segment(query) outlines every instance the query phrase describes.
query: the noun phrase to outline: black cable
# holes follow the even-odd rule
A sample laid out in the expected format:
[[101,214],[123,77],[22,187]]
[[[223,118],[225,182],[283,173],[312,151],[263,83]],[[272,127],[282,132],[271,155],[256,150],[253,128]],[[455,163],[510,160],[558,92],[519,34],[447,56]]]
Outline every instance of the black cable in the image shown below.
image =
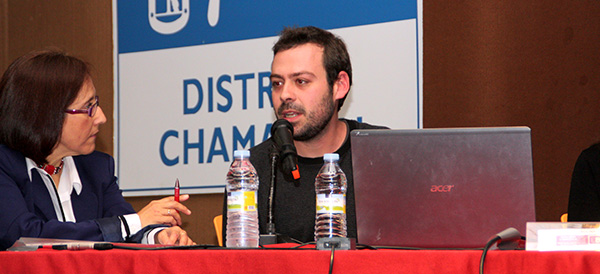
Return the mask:
[[330,261],[329,274],[332,274],[333,267],[334,261],[335,245],[333,244],[332,243],[331,248]]
[[373,246],[362,244],[356,244],[356,249],[359,250],[366,249],[373,250],[377,250],[378,248]]
[[274,145],[271,149],[271,178],[269,194],[268,202],[269,206],[268,218],[267,233],[271,235],[275,233],[275,226],[273,220],[273,201],[275,188],[276,178],[276,171],[278,158],[278,154]]
[[169,250],[174,249],[178,250],[193,249],[227,249],[227,248],[214,245],[199,245],[177,246],[154,246],[144,247],[143,244],[125,244],[121,245],[117,243],[112,245],[115,250],[116,249],[139,250]]
[[[161,246],[130,243],[95,243],[92,248],[100,250],[109,249],[145,250],[161,250],[178,249],[182,250],[189,249],[210,249],[227,250],[231,249],[240,250],[244,249],[253,250],[257,249],[270,250],[299,250],[303,247],[308,245],[315,244],[315,242],[308,242],[304,243],[299,243],[298,245],[291,247],[265,247],[261,246],[258,248],[230,248],[207,244],[183,246]],[[377,246],[360,245],[357,249],[369,249],[373,250],[382,249],[411,250],[480,250],[483,248],[425,248],[403,247]],[[66,244],[52,246],[55,249],[69,249]],[[91,247],[80,247],[80,249],[88,249]],[[304,250],[317,249],[315,248],[302,249]],[[332,249],[336,247],[333,245]],[[487,245],[486,249],[490,247]]]
[[438,247],[440,248],[432,247],[418,247],[396,246],[373,246],[361,244],[357,244],[356,250],[357,249],[365,249],[376,250],[380,249],[401,250],[481,250],[484,248],[470,247],[463,248],[459,247]]
[[307,245],[311,244],[315,244],[315,242],[305,242],[307,243],[302,243],[297,246],[289,248],[292,249],[298,249]]
[[479,273],[482,274],[483,274],[484,267],[484,263],[487,253],[487,252],[491,246],[501,239],[501,237],[500,236],[496,236],[494,237],[488,241],[483,250],[482,255],[480,260]]

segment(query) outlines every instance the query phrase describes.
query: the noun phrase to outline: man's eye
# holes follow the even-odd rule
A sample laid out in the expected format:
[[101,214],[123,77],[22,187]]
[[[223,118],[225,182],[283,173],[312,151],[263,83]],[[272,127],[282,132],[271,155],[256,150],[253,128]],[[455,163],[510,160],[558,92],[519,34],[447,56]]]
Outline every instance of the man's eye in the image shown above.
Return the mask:
[[308,83],[309,82],[303,79],[298,79],[297,78],[296,83],[303,85]]
[[278,87],[282,85],[282,82],[280,81],[274,81],[271,83],[272,87]]

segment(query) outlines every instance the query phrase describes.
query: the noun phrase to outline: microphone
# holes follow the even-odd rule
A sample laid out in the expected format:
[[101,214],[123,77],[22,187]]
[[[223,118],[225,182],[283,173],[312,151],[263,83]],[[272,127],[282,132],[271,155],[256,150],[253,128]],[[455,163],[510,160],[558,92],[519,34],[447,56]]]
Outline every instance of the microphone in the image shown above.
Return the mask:
[[515,241],[521,239],[521,235],[519,231],[516,229],[512,227],[511,227],[502,231],[495,235],[500,238],[499,239],[500,242],[513,241]]
[[296,180],[300,178],[297,160],[297,154],[296,149],[293,142],[293,126],[287,120],[283,119],[277,119],[273,124],[271,128],[271,134],[279,150],[279,154],[283,169],[285,173],[289,174],[291,173],[292,177]]
[[102,250],[106,250],[114,248],[113,244],[109,243],[79,242],[74,242],[76,243],[72,243],[58,244],[52,245],[52,249],[59,250],[82,250],[89,249]]
[[507,249],[509,248],[500,248],[502,244],[507,245],[507,243],[513,243],[513,246],[509,249],[516,249],[514,246],[517,246],[516,242],[521,239],[521,235],[519,231],[512,227],[510,227],[492,236],[489,240],[483,249],[482,255],[481,256],[480,261],[479,274],[483,274],[484,268],[484,262],[488,251],[493,244],[497,244],[499,249]]

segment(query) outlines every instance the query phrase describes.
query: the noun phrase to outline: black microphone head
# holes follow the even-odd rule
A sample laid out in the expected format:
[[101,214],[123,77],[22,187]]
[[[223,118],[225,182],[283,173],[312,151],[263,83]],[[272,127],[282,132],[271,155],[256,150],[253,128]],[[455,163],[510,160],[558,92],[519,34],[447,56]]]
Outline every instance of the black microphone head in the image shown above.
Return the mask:
[[284,119],[277,119],[273,124],[271,128],[271,135],[274,135],[275,131],[280,128],[283,127],[289,129],[293,136],[293,134],[294,130],[292,124],[288,121]]
[[297,154],[293,138],[293,128],[292,124],[288,121],[284,119],[277,119],[273,124],[271,128],[271,134],[274,142],[279,151],[280,160],[282,164],[282,167],[285,171],[285,173],[292,174],[294,179],[298,179],[300,175],[298,171]]
[[500,232],[494,237],[491,238],[497,243],[497,249],[504,250],[515,250],[519,248],[519,240],[521,240],[521,236],[520,232],[516,229],[512,227],[510,227]]
[[498,233],[497,236],[500,237],[501,241],[513,241],[521,239],[521,235],[519,231],[515,228],[511,227],[508,228]]

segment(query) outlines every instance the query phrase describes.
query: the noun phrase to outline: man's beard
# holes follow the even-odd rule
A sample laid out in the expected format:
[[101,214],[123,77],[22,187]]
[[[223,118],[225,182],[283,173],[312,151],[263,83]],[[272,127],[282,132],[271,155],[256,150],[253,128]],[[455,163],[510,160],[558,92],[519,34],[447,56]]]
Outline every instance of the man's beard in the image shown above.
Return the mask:
[[332,92],[329,92],[324,96],[314,111],[310,113],[306,113],[304,108],[300,106],[296,106],[292,103],[284,103],[278,108],[278,112],[281,116],[282,111],[288,109],[294,109],[306,115],[306,124],[301,128],[295,128],[293,136],[294,140],[301,141],[307,141],[312,139],[321,133],[326,127],[333,116],[335,111],[335,105],[333,101]]

